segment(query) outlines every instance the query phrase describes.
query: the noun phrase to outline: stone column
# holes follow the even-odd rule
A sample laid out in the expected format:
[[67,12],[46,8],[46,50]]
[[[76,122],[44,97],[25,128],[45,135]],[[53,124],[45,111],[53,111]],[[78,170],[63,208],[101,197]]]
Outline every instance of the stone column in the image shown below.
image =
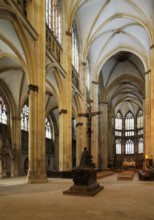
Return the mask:
[[106,102],[101,102],[100,105],[100,110],[102,113],[100,116],[100,153],[102,160],[102,169],[106,169],[107,168],[108,158],[107,159],[108,155],[107,153],[108,147],[108,142],[107,137],[108,139],[108,103]]
[[72,168],[72,136],[71,136],[68,134],[71,128],[72,127],[68,127],[68,111],[66,109],[62,109],[59,113],[59,129],[60,127],[59,135],[59,170],[62,171],[70,171]]
[[[80,82],[82,95],[81,106],[81,112],[78,113],[85,113],[87,110],[87,98],[86,81],[87,67],[85,62],[82,62],[82,68],[81,72],[82,72],[81,76],[81,80]],[[82,134],[80,138],[81,140],[82,138],[81,143],[81,152],[83,151],[84,147],[88,147],[87,136],[87,118],[85,117],[81,117],[82,127],[81,126],[82,132]]]
[[114,115],[111,115],[111,113],[108,113],[108,158],[110,165],[110,167],[112,167],[114,163],[115,159],[115,141],[114,126]]
[[45,37],[46,35],[45,12],[45,1],[32,0],[29,6],[29,10],[31,11],[31,16],[29,19],[36,30],[38,34],[38,37],[35,43],[34,48],[34,58],[33,62],[34,62],[33,72],[31,71],[31,78],[32,82],[29,83],[29,164],[28,179],[28,183],[43,183],[47,182],[46,172],[45,149],[45,70],[46,48],[46,41]]
[[153,159],[153,164],[154,162],[154,45],[152,45],[151,48],[151,81],[150,79],[151,85],[151,110],[150,108],[151,112],[151,121],[150,119],[151,125],[151,141],[148,152],[149,154],[149,159]]
[[54,150],[54,168],[55,170],[59,170],[59,131],[56,131],[55,137],[55,141],[54,145],[55,143]]
[[[98,125],[99,115],[97,115],[92,118],[92,125],[91,142],[91,153],[93,157],[93,161],[95,164],[97,168],[98,166],[98,152],[99,154],[98,149]],[[94,112],[98,112],[98,86],[99,86],[98,82],[92,81],[92,101],[93,99],[92,108],[93,106],[92,111]]]
[[150,101],[151,97],[150,90],[151,85],[150,87],[151,82],[150,84],[151,76],[151,70],[145,73],[145,91],[144,108],[144,139],[145,153],[145,157],[147,160],[150,156],[151,140],[151,114],[150,116],[151,112],[151,104],[150,106],[151,99]]
[[2,178],[2,169],[3,171],[2,167],[2,163],[3,151],[2,146],[3,148],[2,141],[2,135],[0,133],[0,178]]
[[[38,86],[30,85],[29,86],[29,162],[28,179],[28,183],[46,183],[47,181],[45,166],[45,117],[42,118],[38,111]],[[40,119],[39,121],[39,117],[40,115]]]
[[[86,135],[83,135],[82,130],[83,132],[83,127],[82,129],[83,123],[77,123],[76,126],[76,141],[77,139],[76,146],[76,166],[79,166],[82,152],[83,150],[82,136],[84,136]],[[85,144],[84,146],[86,146]]]
[[61,95],[65,96],[62,103],[63,109],[60,109],[59,114],[59,170],[62,171],[70,171],[72,168],[72,51],[72,33],[66,30],[66,34],[65,38],[66,42],[65,47],[65,54],[64,52],[65,60],[65,69],[66,73],[67,73],[65,82],[64,89],[65,94]]
[[12,172],[13,170],[14,168],[14,174],[12,173],[12,175],[17,176],[18,176],[22,175],[23,171],[23,167],[21,167],[21,118],[18,114],[18,116],[14,116],[12,119],[11,140],[12,145],[16,148],[15,149],[14,161],[12,161],[12,167],[13,165]]

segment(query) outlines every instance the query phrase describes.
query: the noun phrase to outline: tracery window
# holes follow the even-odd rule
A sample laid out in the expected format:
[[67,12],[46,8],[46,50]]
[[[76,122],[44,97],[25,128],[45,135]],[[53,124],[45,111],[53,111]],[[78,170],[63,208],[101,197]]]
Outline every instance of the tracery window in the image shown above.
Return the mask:
[[0,95],[0,123],[5,124],[7,124],[7,112],[6,105],[4,101]]
[[28,131],[29,116],[29,108],[27,104],[26,103],[23,107],[21,115],[21,130]]
[[72,64],[77,72],[79,71],[79,54],[78,41],[78,37],[76,24],[74,23],[72,30]]
[[90,90],[90,71],[89,60],[87,58],[87,67],[86,71],[87,69],[86,74],[87,72],[86,77],[86,85],[88,90]]
[[129,139],[129,140],[126,141],[125,148],[125,154],[134,154],[134,145],[133,141]]
[[117,139],[116,142],[116,154],[121,154],[121,139]]
[[141,110],[140,109],[137,115],[137,128],[140,129],[138,128],[143,128],[143,111]]
[[138,134],[139,136],[143,135],[143,111],[141,110],[140,109],[137,115],[137,126]]
[[120,112],[117,112],[116,116],[115,117],[115,136],[122,136],[122,116]]
[[134,136],[134,117],[132,113],[130,112],[128,112],[125,118],[125,136]]
[[143,149],[144,151],[143,146],[144,148],[143,142],[143,138],[139,138],[138,143],[138,153],[143,153]]
[[45,138],[52,139],[52,136],[51,127],[48,119],[46,117],[45,124],[46,136],[47,137]]
[[51,31],[53,32],[53,34],[57,39],[60,44],[61,40],[61,0],[46,0],[46,23]]

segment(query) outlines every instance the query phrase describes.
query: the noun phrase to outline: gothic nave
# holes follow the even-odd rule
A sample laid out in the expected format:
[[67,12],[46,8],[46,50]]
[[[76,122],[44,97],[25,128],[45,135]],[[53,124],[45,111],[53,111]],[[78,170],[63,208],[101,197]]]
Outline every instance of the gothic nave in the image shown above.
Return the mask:
[[[66,173],[71,173],[72,169],[79,166],[83,149],[87,147],[92,156],[95,168],[100,171],[111,170],[116,173],[124,169],[132,169],[136,171],[141,170],[146,173],[148,168],[153,166],[154,154],[154,76],[154,0],[147,0],[40,0],[0,0],[0,187],[18,178],[24,179],[24,184],[29,183],[39,184],[46,183],[48,188],[50,182],[52,187],[52,177],[56,175],[60,177]],[[137,182],[137,172],[134,181],[146,191],[146,185],[151,190],[153,182],[143,183]],[[110,185],[113,177],[108,177],[99,181]],[[56,179],[54,179],[54,189],[56,193]],[[119,182],[117,187],[121,187],[123,183]],[[119,218],[125,214],[119,212]],[[153,219],[146,217],[142,216],[143,219]],[[67,185],[70,180],[65,180]],[[57,178],[57,184],[61,181]],[[101,194],[103,199],[104,190]]]

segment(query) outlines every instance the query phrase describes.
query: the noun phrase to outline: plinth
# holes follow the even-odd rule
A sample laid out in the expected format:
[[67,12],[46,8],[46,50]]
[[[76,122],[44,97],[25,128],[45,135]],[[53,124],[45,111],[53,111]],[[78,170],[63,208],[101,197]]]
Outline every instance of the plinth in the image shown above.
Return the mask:
[[64,195],[68,195],[83,196],[94,196],[99,192],[104,189],[104,187],[99,185],[96,180],[97,180],[97,171],[94,169],[90,169],[86,168],[84,169],[76,169],[72,170],[73,179],[74,183],[70,188],[69,190],[63,192]]

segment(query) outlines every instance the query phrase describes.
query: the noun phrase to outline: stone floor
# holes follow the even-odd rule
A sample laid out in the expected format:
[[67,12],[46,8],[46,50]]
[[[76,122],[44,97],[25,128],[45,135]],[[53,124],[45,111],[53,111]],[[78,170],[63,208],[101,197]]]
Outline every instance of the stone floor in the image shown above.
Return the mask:
[[132,181],[128,180],[117,180],[117,174],[113,175],[98,180],[99,184],[104,186],[104,190],[100,192],[94,197],[89,197],[71,196],[63,195],[63,191],[69,189],[73,182],[69,179],[49,179],[48,184],[26,184],[26,177],[7,179],[0,179],[0,220],[154,220],[154,181],[139,181],[136,173]]

